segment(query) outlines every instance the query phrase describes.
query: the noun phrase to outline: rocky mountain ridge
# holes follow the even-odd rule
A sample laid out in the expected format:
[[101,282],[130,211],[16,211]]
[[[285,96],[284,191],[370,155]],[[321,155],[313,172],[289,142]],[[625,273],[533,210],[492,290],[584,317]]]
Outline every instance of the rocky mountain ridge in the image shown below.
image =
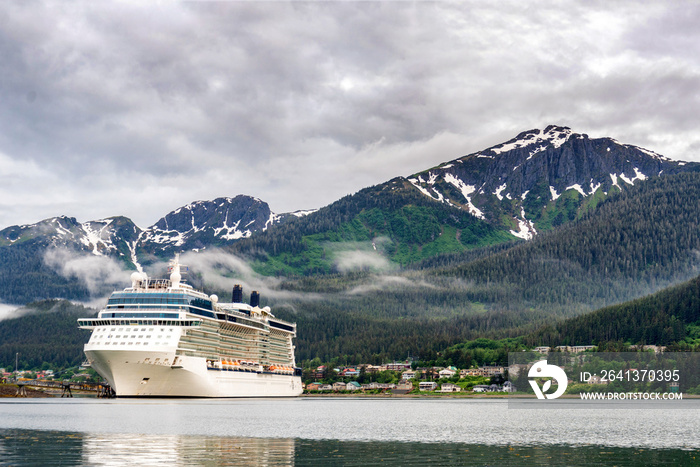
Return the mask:
[[563,223],[566,219],[555,220],[554,211],[558,216],[564,209],[571,216],[573,207],[580,208],[587,198],[602,196],[653,176],[676,173],[694,169],[697,164],[671,160],[652,151],[628,144],[623,144],[611,138],[590,138],[585,134],[574,133],[569,127],[551,125],[542,130],[536,129],[523,132],[509,141],[440,165],[406,178],[410,183],[423,194],[433,199],[468,211],[477,217],[510,228],[510,234],[527,240],[541,230]]
[[243,195],[232,198],[219,198],[209,201],[197,201],[172,211],[150,227],[142,229],[127,218],[121,216],[81,223],[72,217],[62,216],[46,219],[34,224],[8,227],[0,231],[0,247],[11,247],[29,243],[38,244],[44,247],[67,248],[74,251],[114,257],[137,269],[148,256],[167,256],[177,251],[205,249],[212,246],[222,246],[243,238],[250,237],[254,232],[265,231],[270,227],[307,214],[314,211],[300,211],[292,213],[276,214],[271,211],[268,204],[259,199]]

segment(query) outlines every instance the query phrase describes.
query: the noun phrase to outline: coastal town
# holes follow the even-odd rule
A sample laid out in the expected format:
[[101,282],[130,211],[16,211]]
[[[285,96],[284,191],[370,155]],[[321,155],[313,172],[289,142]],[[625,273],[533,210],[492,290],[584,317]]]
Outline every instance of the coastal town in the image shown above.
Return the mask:
[[[495,364],[460,369],[453,366],[419,367],[409,360],[378,365],[365,364],[333,367],[321,365],[304,372],[304,394],[360,393],[371,394],[408,394],[433,393],[437,394],[456,393],[501,393],[506,394],[516,392],[516,388],[509,379],[509,374],[525,374],[532,364],[514,364],[510,366]],[[597,350],[595,345],[562,345],[554,347],[541,346],[531,349],[531,353],[540,354],[544,357],[551,352],[565,352],[575,354]],[[664,352],[665,347],[654,345],[629,346],[627,350],[658,353]],[[587,384],[603,384],[608,383],[593,377]]]
[[414,368],[411,361],[375,365],[365,364],[333,368],[323,365],[316,367],[308,375],[313,381],[305,384],[304,389],[306,394],[323,393],[368,393],[373,394],[448,393],[468,392],[477,393],[508,393],[516,390],[507,379],[507,368],[499,365],[492,365],[466,369],[459,369],[453,366],[443,367],[422,367]]
[[[482,394],[487,395],[516,393],[516,387],[508,377],[526,373],[536,358],[527,364],[511,363],[511,366],[496,363],[460,369],[454,366],[420,366],[420,363],[410,359],[382,364],[334,365],[327,364],[314,366],[306,364],[303,373],[303,392],[308,395],[355,394],[380,395],[433,394]],[[0,384],[21,384],[28,381],[59,381],[75,383],[100,383],[100,376],[86,367],[81,366],[56,373],[50,369],[32,371],[24,370],[8,371],[4,368],[0,368]],[[551,352],[564,352],[576,354],[595,351],[597,346],[589,345],[564,345],[553,347],[541,346],[530,349],[529,354],[541,355],[543,359]],[[627,350],[658,353],[663,353],[666,347],[653,345],[629,346]],[[587,384],[607,384],[596,375],[589,380]],[[6,392],[5,396],[16,395],[13,391]]]

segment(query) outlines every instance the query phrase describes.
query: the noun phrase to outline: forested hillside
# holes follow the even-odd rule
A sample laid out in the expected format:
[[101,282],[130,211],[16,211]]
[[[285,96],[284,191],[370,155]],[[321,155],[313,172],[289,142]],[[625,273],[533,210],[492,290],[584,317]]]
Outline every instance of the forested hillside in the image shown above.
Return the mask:
[[422,195],[403,179],[395,179],[387,183],[364,189],[354,195],[350,195],[304,218],[296,219],[269,231],[232,245],[228,251],[253,258],[255,269],[262,273],[276,275],[305,275],[339,272],[339,251],[362,251],[404,265],[434,256],[512,240],[513,236],[500,230],[464,211],[436,202]]
[[80,300],[86,300],[90,294],[88,289],[76,277],[64,277],[44,262],[45,246],[41,240],[37,239],[27,241],[20,246],[10,247],[4,246],[0,247],[0,293],[1,301],[7,303],[22,304],[39,300],[59,297]]
[[545,326],[525,338],[524,342],[533,345],[552,345],[599,344],[607,342],[627,342],[631,344],[649,344],[666,345],[689,338],[691,342],[700,336],[700,275],[686,283],[667,289],[650,296],[638,299],[618,305],[610,306],[582,316],[569,319],[558,324]]
[[316,300],[285,300],[289,307],[276,308],[288,318],[297,321],[300,330],[298,350],[300,358],[349,355],[349,359],[378,357],[399,358],[410,352],[414,355],[428,356],[458,342],[479,337],[503,338],[527,334],[544,324],[643,296],[698,274],[700,243],[700,174],[683,174],[654,179],[610,198],[577,221],[529,242],[425,260],[423,270],[411,269],[394,275],[362,274],[302,278],[288,281],[283,285],[288,290],[322,296]]
[[27,305],[23,310],[26,314],[17,318],[0,321],[0,367],[14,368],[16,353],[19,353],[19,368],[40,368],[45,361],[56,367],[66,367],[78,365],[84,361],[83,346],[89,339],[90,332],[78,329],[77,319],[94,316],[97,312],[63,300],[45,300]]
[[522,298],[523,302],[539,307],[581,303],[596,307],[628,300],[694,276],[700,268],[700,174],[689,173],[651,179],[602,202],[596,210],[586,214],[578,221],[536,238],[532,241],[463,265],[448,267],[437,272],[442,276],[459,277],[474,283],[476,287],[485,287],[486,298],[497,299],[500,294],[499,289],[506,288],[511,295]]

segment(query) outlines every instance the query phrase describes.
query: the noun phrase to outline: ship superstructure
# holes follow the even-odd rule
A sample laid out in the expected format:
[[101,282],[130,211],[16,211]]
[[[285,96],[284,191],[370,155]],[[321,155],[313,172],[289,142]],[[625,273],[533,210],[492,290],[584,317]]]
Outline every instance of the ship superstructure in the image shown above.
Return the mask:
[[234,286],[231,303],[219,303],[217,295],[206,295],[182,281],[182,268],[178,257],[170,263],[170,279],[152,279],[137,271],[131,275],[132,286],[112,294],[96,318],[78,319],[80,328],[92,330],[92,334],[84,349],[89,365],[105,378],[118,396],[225,397],[273,397],[296,396],[302,393],[301,370],[295,366],[293,339],[296,335],[296,325],[275,317],[269,307],[259,308],[259,293],[252,292],[250,304],[243,303],[242,286]]

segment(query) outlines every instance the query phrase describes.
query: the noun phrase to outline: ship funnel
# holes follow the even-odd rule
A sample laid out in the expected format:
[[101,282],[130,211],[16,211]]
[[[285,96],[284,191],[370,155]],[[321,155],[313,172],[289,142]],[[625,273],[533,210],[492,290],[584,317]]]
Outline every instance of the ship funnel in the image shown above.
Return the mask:
[[242,286],[239,284],[235,284],[233,288],[232,297],[232,303],[242,303],[243,301],[243,293]]
[[254,290],[251,294],[250,299],[250,306],[253,307],[258,307],[260,302],[260,296],[258,292]]

